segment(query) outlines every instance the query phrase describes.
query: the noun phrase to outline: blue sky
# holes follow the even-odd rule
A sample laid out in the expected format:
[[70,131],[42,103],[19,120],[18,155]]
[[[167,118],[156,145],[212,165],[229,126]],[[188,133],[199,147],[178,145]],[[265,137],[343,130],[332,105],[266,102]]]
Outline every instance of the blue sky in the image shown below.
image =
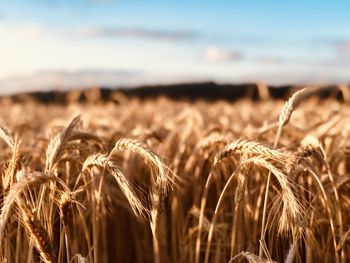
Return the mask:
[[91,84],[102,85],[127,85],[212,80],[220,82],[237,82],[263,81],[273,84],[300,83],[350,82],[350,17],[347,13],[350,9],[350,1],[275,1],[267,0],[195,1],[169,0],[157,1],[135,0],[0,0],[0,85],[13,87],[20,86],[22,80],[39,86]]

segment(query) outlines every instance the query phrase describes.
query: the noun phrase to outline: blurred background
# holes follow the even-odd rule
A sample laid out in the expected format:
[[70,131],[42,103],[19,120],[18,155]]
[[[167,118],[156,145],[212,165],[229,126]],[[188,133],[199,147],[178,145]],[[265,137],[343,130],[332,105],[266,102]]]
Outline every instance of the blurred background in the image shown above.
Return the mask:
[[109,87],[127,87],[131,86],[214,81],[218,83],[240,83],[263,82],[273,85],[298,84],[334,84],[350,82],[350,15],[350,1],[272,1],[268,0],[194,1],[96,0],[0,0],[0,94],[7,94],[22,91],[64,89],[98,86]]

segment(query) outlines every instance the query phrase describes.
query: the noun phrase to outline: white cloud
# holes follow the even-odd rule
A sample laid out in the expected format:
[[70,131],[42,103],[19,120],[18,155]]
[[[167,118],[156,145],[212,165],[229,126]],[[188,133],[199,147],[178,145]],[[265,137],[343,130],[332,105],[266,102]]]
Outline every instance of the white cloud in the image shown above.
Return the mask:
[[77,29],[76,32],[79,36],[90,37],[105,37],[112,38],[110,37],[129,38],[147,39],[156,40],[180,41],[187,40],[194,40],[198,38],[198,34],[196,32],[187,30],[159,30],[139,28],[107,27],[85,27]]
[[209,62],[224,62],[240,60],[243,58],[242,54],[238,52],[234,52],[226,50],[216,47],[212,46],[214,47],[209,47],[205,50],[204,59]]

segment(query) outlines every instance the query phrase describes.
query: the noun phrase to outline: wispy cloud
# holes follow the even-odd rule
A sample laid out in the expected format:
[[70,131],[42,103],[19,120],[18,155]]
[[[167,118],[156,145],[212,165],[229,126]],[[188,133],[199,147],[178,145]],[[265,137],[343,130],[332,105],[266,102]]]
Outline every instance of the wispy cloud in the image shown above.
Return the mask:
[[204,59],[208,62],[226,62],[242,60],[244,56],[243,55],[241,52],[236,52],[229,50],[227,50],[213,46],[207,48],[204,53]]
[[77,30],[78,35],[88,37],[102,37],[111,38],[115,37],[134,38],[148,39],[163,40],[171,41],[194,40],[200,36],[197,32],[188,30],[160,30],[137,28],[127,28],[105,27],[89,27],[87,28],[81,28]]

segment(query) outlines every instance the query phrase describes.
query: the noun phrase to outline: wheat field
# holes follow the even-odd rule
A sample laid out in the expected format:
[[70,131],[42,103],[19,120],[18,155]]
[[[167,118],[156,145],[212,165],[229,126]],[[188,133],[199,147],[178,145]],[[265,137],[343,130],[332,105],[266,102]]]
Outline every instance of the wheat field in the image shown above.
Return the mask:
[[0,161],[1,169],[0,192],[0,262],[92,262],[186,262],[190,263],[211,262],[350,262],[350,114],[349,91],[341,88],[342,100],[331,97],[320,99],[317,88],[307,88],[293,91],[285,100],[271,99],[262,89],[260,100],[242,98],[236,101],[174,100],[164,97],[142,99],[113,92],[109,100],[101,100],[98,90],[90,91],[87,102],[79,102],[75,93],[68,93],[67,103],[41,103],[30,97],[18,102],[5,97],[0,99],[1,108],[0,117]]

